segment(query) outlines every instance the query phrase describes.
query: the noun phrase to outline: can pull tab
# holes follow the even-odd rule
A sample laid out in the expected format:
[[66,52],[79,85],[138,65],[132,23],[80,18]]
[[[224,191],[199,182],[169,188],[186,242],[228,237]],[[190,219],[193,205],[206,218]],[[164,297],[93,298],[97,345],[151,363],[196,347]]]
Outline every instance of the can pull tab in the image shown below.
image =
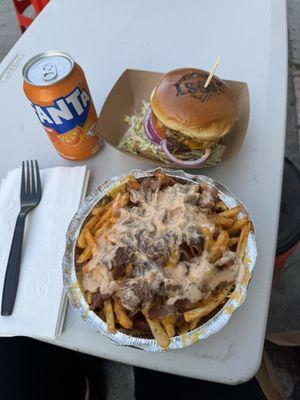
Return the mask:
[[51,63],[47,63],[43,65],[41,69],[42,71],[42,77],[44,81],[49,81],[55,78],[56,78],[57,74],[57,69],[55,65]]

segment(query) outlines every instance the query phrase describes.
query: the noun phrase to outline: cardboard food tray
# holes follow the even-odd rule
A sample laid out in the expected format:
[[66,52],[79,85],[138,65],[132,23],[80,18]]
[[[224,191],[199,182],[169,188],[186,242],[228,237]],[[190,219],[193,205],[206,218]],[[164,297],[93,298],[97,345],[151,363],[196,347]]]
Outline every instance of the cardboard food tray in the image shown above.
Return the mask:
[[[163,167],[178,168],[175,164],[168,164],[161,161],[145,157],[144,155],[134,154],[122,149],[118,148],[120,141],[128,129],[128,125],[125,121],[125,116],[132,115],[140,111],[143,101],[149,102],[151,93],[163,74],[155,72],[127,69],[122,74],[111,90],[100,112],[96,128],[97,133],[108,143],[116,149],[121,152],[136,158],[145,159],[152,163]],[[223,80],[232,90],[237,97],[238,107],[238,119],[233,129],[224,139],[224,143],[226,147],[222,157],[222,162],[234,157],[240,150],[246,134],[248,125],[250,105],[248,86],[243,82]],[[207,164],[202,167],[207,167]]]

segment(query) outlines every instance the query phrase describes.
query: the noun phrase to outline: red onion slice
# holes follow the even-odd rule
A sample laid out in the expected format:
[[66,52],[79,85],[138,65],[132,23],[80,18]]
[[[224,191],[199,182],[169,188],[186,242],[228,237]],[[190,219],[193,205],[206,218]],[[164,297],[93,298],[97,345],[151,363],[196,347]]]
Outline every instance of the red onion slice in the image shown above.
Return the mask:
[[183,160],[179,159],[172,154],[169,150],[168,147],[167,140],[162,140],[160,144],[164,152],[170,161],[181,167],[199,167],[203,165],[210,155],[211,154],[211,150],[210,148],[205,150],[205,152],[202,157],[199,158],[195,160]]
[[150,107],[147,112],[143,121],[143,124],[144,130],[148,138],[153,142],[159,145],[162,141],[163,139],[159,134],[155,128],[151,120],[151,115],[152,111]]
[[174,146],[160,136],[153,123],[151,116],[152,111],[150,107],[147,112],[143,121],[143,125],[146,136],[154,143],[161,146],[168,159],[177,165],[181,167],[199,167],[203,165],[211,153],[211,149],[206,149],[206,150],[203,156],[195,160],[182,160],[177,158],[169,151],[168,146],[172,148]]

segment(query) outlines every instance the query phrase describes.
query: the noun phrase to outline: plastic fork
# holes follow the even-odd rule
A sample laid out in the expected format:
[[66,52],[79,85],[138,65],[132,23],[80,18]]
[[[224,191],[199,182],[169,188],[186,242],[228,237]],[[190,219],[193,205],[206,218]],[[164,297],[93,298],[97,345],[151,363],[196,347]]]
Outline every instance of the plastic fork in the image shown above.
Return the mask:
[[35,162],[31,161],[22,162],[22,168],[21,187],[20,198],[21,208],[16,223],[9,255],[3,288],[1,314],[3,316],[8,316],[12,314],[14,306],[17,290],[19,278],[22,250],[25,221],[27,216],[40,202],[42,193],[39,169],[36,159]]

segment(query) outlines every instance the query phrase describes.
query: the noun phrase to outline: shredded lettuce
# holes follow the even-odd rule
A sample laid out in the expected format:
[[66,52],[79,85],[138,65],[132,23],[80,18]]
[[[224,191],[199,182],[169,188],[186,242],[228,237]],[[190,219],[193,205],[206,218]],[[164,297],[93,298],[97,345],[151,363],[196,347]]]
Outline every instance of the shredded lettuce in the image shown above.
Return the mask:
[[134,154],[142,154],[148,158],[162,161],[168,164],[171,164],[160,147],[149,140],[144,131],[143,125],[143,121],[150,104],[144,101],[140,112],[130,116],[125,116],[125,121],[129,126],[128,130],[122,138],[118,146],[118,147],[130,152]]
[[[140,112],[130,116],[125,116],[125,121],[129,127],[119,143],[118,147],[133,154],[141,154],[150,159],[163,161],[167,165],[173,164],[168,159],[160,146],[150,141],[144,132],[143,121],[150,104],[144,101],[143,102]],[[213,146],[211,155],[207,161],[207,164],[211,166],[221,162],[223,153],[226,147],[223,143],[220,142]],[[185,152],[181,154],[176,153],[176,156],[184,160],[189,160],[199,158],[204,153],[200,150],[191,150],[189,153]]]
[[213,146],[212,151],[210,157],[206,160],[207,165],[212,166],[217,164],[221,162],[223,154],[226,148],[226,146],[224,143],[220,142]]

